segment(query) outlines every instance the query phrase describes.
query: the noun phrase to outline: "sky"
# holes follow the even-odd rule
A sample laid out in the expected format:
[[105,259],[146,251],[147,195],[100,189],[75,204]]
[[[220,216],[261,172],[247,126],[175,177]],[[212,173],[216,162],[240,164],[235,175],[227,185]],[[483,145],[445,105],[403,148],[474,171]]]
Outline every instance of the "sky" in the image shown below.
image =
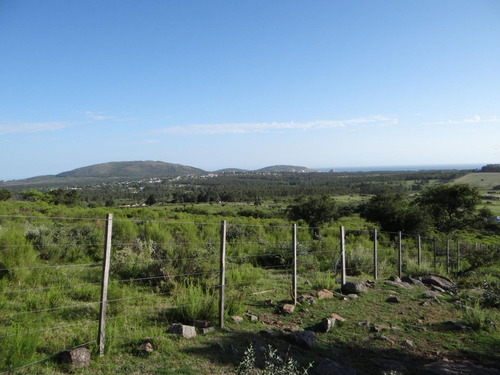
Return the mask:
[[210,171],[225,168],[255,169],[281,164],[320,168],[375,166],[500,163],[500,0],[379,0],[271,0],[234,1],[230,0],[0,0],[0,181],[58,173],[93,164],[115,161],[155,160],[188,165]]

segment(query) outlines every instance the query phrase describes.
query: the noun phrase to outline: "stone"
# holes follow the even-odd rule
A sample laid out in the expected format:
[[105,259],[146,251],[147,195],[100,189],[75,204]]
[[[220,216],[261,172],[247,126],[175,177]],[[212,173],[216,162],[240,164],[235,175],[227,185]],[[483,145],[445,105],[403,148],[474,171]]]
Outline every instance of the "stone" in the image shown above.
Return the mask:
[[187,339],[188,339],[192,338],[196,336],[196,328],[193,326],[191,326],[175,323],[170,328],[168,332],[172,334],[174,334],[182,336]]
[[404,341],[403,339],[402,346],[403,346],[409,349],[412,349],[414,346],[414,342],[412,340],[406,339]]
[[305,331],[298,331],[292,332],[289,336],[291,340],[291,341],[300,346],[303,346],[307,348],[312,349],[316,348],[318,344],[314,332],[307,330],[303,330]]
[[305,294],[298,296],[297,298],[297,302],[301,304],[306,303],[308,303],[309,305],[313,305],[317,302],[316,301],[313,296]]
[[439,375],[451,375],[455,374],[470,375],[500,375],[500,371],[496,369],[492,368],[486,368],[472,363],[467,361],[461,362],[455,362],[439,361],[424,366],[427,373]]
[[387,280],[400,283],[402,280],[397,276],[392,276]]
[[368,288],[364,282],[346,282],[341,288],[342,293],[347,295],[354,294],[359,294],[367,291],[369,289]]
[[325,358],[320,361],[313,369],[316,374],[329,375],[356,375],[357,372],[353,369],[342,365],[329,359]]
[[247,313],[245,314],[248,320],[252,322],[254,322],[258,321],[258,317],[256,315],[249,313]]
[[331,313],[330,316],[331,318],[335,318],[337,321],[341,322],[345,322],[346,319],[335,313]]
[[419,287],[423,287],[424,285],[421,281],[415,278],[413,278],[405,276],[406,277],[402,277],[401,280],[403,282],[405,282],[409,284],[419,286]]
[[319,328],[321,332],[326,333],[332,330],[335,325],[336,320],[337,319],[329,317],[331,318],[324,318],[320,324],[318,328]]
[[452,330],[463,331],[472,332],[472,328],[461,324],[457,322],[452,321],[448,321],[444,324]]
[[361,327],[362,326],[370,326],[371,322],[369,321],[360,321],[362,322],[358,322],[357,325]]
[[82,347],[83,348],[78,348],[61,352],[59,356],[60,356],[60,360],[64,363],[70,364],[72,368],[79,368],[86,367],[90,365],[90,358],[91,360],[90,350]]
[[153,346],[149,341],[145,341],[138,346],[138,349],[139,353],[144,353],[148,354],[153,352],[154,351],[154,347]]
[[426,298],[431,299],[438,297],[443,297],[441,296],[443,295],[436,291],[432,291],[426,290],[422,295],[422,297]]
[[389,280],[385,281],[385,284],[399,288],[402,288],[408,290],[412,290],[413,288],[413,286],[408,283],[400,281],[394,281]]
[[328,299],[333,298],[333,292],[330,291],[326,289],[323,289],[317,292],[318,299]]
[[237,324],[241,324],[243,322],[243,318],[240,316],[231,316],[231,320],[235,323]]
[[268,299],[263,301],[264,305],[271,305],[272,303],[272,299]]
[[393,303],[400,303],[400,301],[397,296],[389,296],[386,300],[386,302]]
[[375,325],[371,327],[371,331],[379,333],[379,332],[386,331],[391,329],[391,327],[386,325]]
[[212,326],[210,327],[204,327],[199,329],[200,331],[200,333],[205,334],[203,335],[213,332],[215,332],[216,328]]
[[282,309],[282,312],[285,314],[292,314],[294,312],[295,306],[291,304],[285,304]]
[[456,285],[453,281],[444,277],[435,275],[428,275],[420,277],[420,281],[427,285],[433,285],[443,289],[447,291],[454,289]]
[[206,320],[195,320],[194,322],[194,326],[197,328],[205,328],[210,327],[210,322]]

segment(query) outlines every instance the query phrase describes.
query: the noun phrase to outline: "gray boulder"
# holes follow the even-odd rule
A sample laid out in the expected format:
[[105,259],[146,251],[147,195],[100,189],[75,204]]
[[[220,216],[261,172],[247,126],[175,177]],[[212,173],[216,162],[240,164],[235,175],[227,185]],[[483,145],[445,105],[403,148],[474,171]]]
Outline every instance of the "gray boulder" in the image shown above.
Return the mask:
[[171,326],[169,330],[169,333],[174,334],[176,334],[188,339],[196,336],[196,328],[193,326],[189,326],[181,324],[176,323]]
[[368,290],[368,288],[364,282],[346,282],[341,288],[342,293],[347,295],[352,294],[360,294]]
[[307,348],[312,349],[316,348],[318,344],[314,332],[307,330],[303,330],[305,331],[296,331],[292,332],[289,336],[291,340],[291,341],[300,346],[303,346]]
[[324,375],[356,375],[356,371],[353,369],[342,365],[329,359],[324,358],[320,361],[317,366],[313,368],[314,373]]
[[456,284],[452,281],[451,280],[441,276],[435,275],[426,275],[428,276],[424,276],[420,277],[420,282],[421,280],[424,284],[432,286],[436,286],[446,291],[449,291],[455,288]]
[[61,362],[65,363],[70,364],[72,368],[80,368],[89,366],[91,357],[90,354],[90,350],[86,348],[78,348],[74,349],[61,352],[59,355]]

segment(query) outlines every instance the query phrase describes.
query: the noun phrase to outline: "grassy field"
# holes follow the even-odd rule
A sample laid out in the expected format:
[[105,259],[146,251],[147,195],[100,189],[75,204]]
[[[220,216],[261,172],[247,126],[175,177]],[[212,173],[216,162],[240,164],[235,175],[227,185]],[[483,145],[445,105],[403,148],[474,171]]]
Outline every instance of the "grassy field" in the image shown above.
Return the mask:
[[482,190],[487,190],[491,189],[495,186],[500,186],[500,173],[471,173],[466,175],[455,180],[455,183],[466,184],[476,187]]

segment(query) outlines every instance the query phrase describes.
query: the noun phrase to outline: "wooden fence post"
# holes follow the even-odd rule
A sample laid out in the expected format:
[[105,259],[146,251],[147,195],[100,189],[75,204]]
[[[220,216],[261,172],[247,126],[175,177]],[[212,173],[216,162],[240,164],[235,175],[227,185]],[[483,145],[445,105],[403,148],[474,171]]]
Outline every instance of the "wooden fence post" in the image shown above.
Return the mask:
[[434,272],[437,273],[437,238],[434,238]]
[[402,276],[402,233],[400,230],[398,233],[398,275],[400,279]]
[[374,229],[373,251],[373,261],[374,269],[373,273],[374,277],[374,280],[377,280],[378,276],[378,244],[377,229]]
[[224,328],[225,316],[225,269],[226,245],[226,221],[222,219],[221,223],[220,238],[220,267],[219,300],[219,326],[221,329]]
[[457,274],[460,273],[460,242],[457,241]]
[[98,341],[99,355],[104,357],[105,345],[105,329],[107,305],[107,298],[109,278],[110,261],[112,230],[112,226],[113,214],[107,214],[106,219],[103,264],[102,270],[101,291],[98,336]]
[[341,280],[341,286],[343,286],[346,282],[346,266],[345,245],[345,231],[344,226],[340,226],[340,237],[341,257],[341,265],[342,269]]
[[450,260],[450,240],[448,237],[447,241],[446,254],[446,270],[447,274],[449,274]]
[[293,224],[292,229],[292,239],[293,261],[293,266],[292,287],[293,301],[294,305],[297,305],[297,232],[297,228],[296,224]]
[[422,248],[421,237],[419,234],[417,239],[418,241],[418,264],[419,268],[421,266],[422,258]]

